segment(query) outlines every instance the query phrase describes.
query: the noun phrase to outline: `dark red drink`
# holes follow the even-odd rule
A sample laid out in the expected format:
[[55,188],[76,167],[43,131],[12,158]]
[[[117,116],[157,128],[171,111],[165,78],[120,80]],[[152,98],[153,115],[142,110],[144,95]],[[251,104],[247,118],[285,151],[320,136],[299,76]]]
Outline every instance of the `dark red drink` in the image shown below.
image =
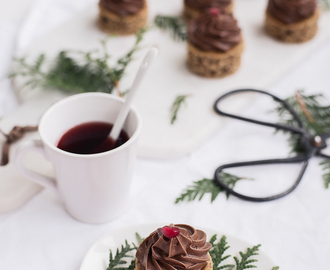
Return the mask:
[[125,143],[129,138],[126,132],[122,130],[118,139],[116,143],[109,137],[109,135],[113,125],[105,122],[88,122],[76,126],[70,129],[61,137],[57,146],[58,148],[68,152],[79,154],[94,154],[108,151],[113,149]]

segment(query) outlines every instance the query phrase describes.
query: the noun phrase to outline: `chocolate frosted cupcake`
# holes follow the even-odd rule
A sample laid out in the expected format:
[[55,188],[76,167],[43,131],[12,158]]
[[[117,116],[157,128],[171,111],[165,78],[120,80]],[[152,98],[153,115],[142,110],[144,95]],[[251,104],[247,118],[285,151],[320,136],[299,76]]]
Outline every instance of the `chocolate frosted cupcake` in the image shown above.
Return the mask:
[[239,68],[241,60],[241,56],[244,46],[240,28],[237,26],[237,22],[231,14],[221,13],[218,9],[212,8],[209,11],[191,22],[188,29],[188,36],[187,40],[188,44],[188,55],[187,64],[189,69],[196,74],[206,77],[223,77],[233,73]]
[[298,43],[307,41],[313,38],[317,31],[317,21],[319,16],[319,12],[316,0],[269,0],[266,12],[265,28],[270,35],[279,40],[290,43]]
[[232,13],[233,11],[233,0],[184,0],[184,15],[187,21],[189,21],[198,17],[202,14],[206,12],[208,10],[213,7],[222,10],[227,13]]
[[147,18],[147,5],[145,0],[99,0],[99,13],[98,24],[101,30],[108,33],[123,35],[127,35],[136,33],[140,29],[146,24]]
[[192,227],[188,225],[179,224],[177,225],[172,225],[159,228],[148,236],[140,245],[136,253],[136,259],[135,270],[174,270],[178,269],[182,270],[186,269],[193,270],[212,270],[213,266],[212,260],[208,252],[211,249],[212,245],[206,241],[206,233],[200,230],[196,230]]

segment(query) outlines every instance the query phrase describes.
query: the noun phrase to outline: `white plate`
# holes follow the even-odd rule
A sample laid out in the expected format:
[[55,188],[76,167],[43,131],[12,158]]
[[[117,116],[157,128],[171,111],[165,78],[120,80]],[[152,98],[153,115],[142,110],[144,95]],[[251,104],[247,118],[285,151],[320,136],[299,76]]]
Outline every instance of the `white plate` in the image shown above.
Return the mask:
[[[114,254],[118,248],[125,244],[125,240],[127,239],[128,243],[137,243],[135,233],[138,232],[143,237],[145,237],[158,228],[164,226],[164,224],[145,224],[143,225],[138,225],[119,229],[105,235],[97,241],[89,250],[84,258],[80,268],[80,270],[106,270],[109,263],[109,250],[111,249]],[[239,254],[241,250],[244,254],[248,248],[250,248],[260,243],[252,244],[248,243],[236,237],[226,234],[228,244],[230,247],[226,253],[236,257],[241,258]],[[253,257],[259,261],[253,264],[257,265],[257,269],[262,269],[269,270],[276,265],[270,257],[262,251],[260,249],[259,254],[260,255]],[[202,228],[198,228],[206,232],[209,239],[212,235],[217,234],[219,240],[224,234],[216,230]],[[227,263],[235,264],[233,256],[225,261]]]

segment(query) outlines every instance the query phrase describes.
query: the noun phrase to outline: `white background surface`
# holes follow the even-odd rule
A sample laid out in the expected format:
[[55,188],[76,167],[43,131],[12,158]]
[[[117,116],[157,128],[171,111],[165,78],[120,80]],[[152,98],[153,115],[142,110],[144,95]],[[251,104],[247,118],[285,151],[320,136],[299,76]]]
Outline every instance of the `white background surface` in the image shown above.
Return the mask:
[[[243,124],[238,121],[228,121],[226,126],[220,129],[205,143],[190,154],[177,159],[157,160],[139,158],[134,176],[130,209],[121,217],[109,224],[97,225],[83,224],[71,218],[65,211],[61,202],[51,191],[45,190],[16,211],[0,215],[0,269],[37,269],[77,270],[87,250],[98,238],[110,231],[126,226],[158,222],[165,223],[187,223],[197,227],[206,227],[236,236],[253,244],[262,244],[262,249],[274,260],[281,270],[293,270],[328,269],[328,255],[330,248],[330,217],[329,190],[324,189],[321,177],[320,159],[312,159],[302,182],[292,194],[280,200],[261,204],[245,202],[232,197],[228,201],[222,194],[211,205],[207,196],[200,202],[174,204],[174,200],[186,186],[194,181],[207,177],[211,178],[217,166],[224,163],[285,155],[288,151],[286,141],[280,136],[273,137],[272,130],[266,130]],[[58,20],[68,18],[94,1],[58,1],[42,0],[35,3],[30,10],[23,25],[19,24],[18,15],[1,22],[1,74],[7,73],[14,44],[18,46],[28,46],[40,35],[56,26]],[[323,93],[329,97],[330,79],[330,39],[297,65],[269,90],[283,98],[304,87],[307,93]],[[272,182],[276,181],[277,173],[282,177],[293,175],[290,167],[276,167],[275,171],[268,168],[259,168],[258,173],[267,175]],[[15,106],[8,84],[1,87],[1,109],[7,112]],[[269,104],[259,99],[249,105],[244,112],[257,117],[269,109]],[[47,26],[32,25],[47,13]],[[5,10],[8,3],[2,2],[1,10]],[[28,25],[32,28],[28,30],[21,30]],[[10,29],[10,25],[17,26]]]

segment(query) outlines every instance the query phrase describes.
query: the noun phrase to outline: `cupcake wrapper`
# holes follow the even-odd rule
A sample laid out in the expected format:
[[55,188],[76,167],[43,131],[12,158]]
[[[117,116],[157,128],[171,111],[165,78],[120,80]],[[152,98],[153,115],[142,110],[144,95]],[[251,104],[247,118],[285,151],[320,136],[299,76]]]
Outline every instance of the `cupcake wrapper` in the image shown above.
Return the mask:
[[122,35],[128,35],[136,33],[139,30],[146,25],[148,9],[146,3],[144,8],[136,14],[127,16],[121,17],[114,13],[107,10],[99,5],[99,15],[97,23],[100,29],[106,33]]
[[[196,18],[200,16],[203,12],[204,11],[199,11],[186,5],[184,7],[184,17],[187,22],[191,21],[191,20]],[[228,6],[224,8],[224,11],[229,14],[232,14],[233,12],[233,5],[234,7],[233,0]]]
[[265,27],[267,33],[276,39],[288,43],[299,43],[307,41],[312,39],[316,34],[318,28],[317,23],[319,16],[319,10],[316,10],[314,14],[310,17],[302,21],[295,23],[289,24],[285,24],[275,18],[268,12],[266,12]]
[[242,41],[234,47],[228,51],[224,53],[212,52],[206,52],[201,50],[189,43],[188,44],[188,52],[187,65],[190,70],[194,73],[201,76],[205,77],[214,78],[219,78],[224,77],[233,73],[239,68],[241,61],[241,55],[244,49],[244,42]]

